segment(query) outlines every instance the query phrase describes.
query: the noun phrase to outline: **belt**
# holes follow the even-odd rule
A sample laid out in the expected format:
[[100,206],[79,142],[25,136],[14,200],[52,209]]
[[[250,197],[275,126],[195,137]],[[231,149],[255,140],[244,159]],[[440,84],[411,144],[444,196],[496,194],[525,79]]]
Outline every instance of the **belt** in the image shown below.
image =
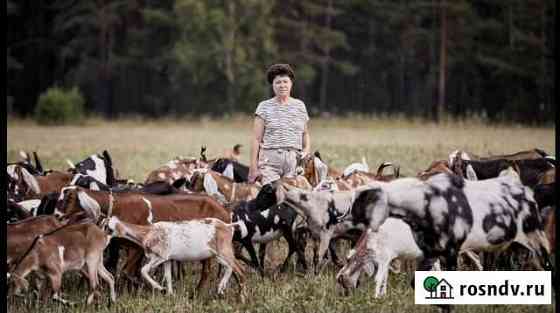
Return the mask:
[[280,152],[283,151],[291,151],[300,152],[303,150],[299,149],[290,147],[282,147],[278,148],[262,148],[260,149],[267,150],[275,150]]

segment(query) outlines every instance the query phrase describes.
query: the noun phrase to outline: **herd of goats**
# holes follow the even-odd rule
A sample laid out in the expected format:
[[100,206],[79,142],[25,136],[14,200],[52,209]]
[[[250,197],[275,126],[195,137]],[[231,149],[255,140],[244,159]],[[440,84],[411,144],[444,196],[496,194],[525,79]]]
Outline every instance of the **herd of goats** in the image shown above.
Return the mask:
[[[21,160],[7,165],[7,274],[10,297],[34,290],[43,300],[49,297],[69,304],[61,295],[62,274],[69,271],[79,271],[89,284],[88,304],[101,297],[99,278],[108,284],[112,303],[116,300],[114,272],[119,274],[118,278],[137,284],[144,280],[153,288],[173,294],[172,280],[182,277],[178,261],[201,261],[202,268],[197,290],[205,287],[213,259],[218,262],[220,277],[217,293],[222,295],[232,274],[237,280],[241,300],[245,299],[245,277],[248,265],[263,276],[267,243],[284,237],[288,245],[288,255],[279,268],[282,273],[289,269],[291,255],[296,254],[296,271],[308,271],[305,253],[307,240],[313,242],[313,271],[318,275],[328,261],[340,268],[335,280],[347,292],[357,287],[360,275],[375,276],[375,297],[382,297],[386,292],[389,271],[398,271],[398,264],[415,264],[416,270],[454,270],[472,267],[479,269],[522,269],[551,270],[555,244],[555,158],[538,148],[513,154],[481,157],[464,151],[454,151],[445,159],[435,161],[414,177],[399,176],[399,166],[388,162],[381,164],[376,172],[370,172],[366,163],[353,163],[341,171],[328,166],[317,151],[298,160],[298,175],[266,185],[247,183],[248,168],[231,157],[207,158],[204,146],[199,158],[178,157],[149,173],[143,184],[120,177],[107,151],[90,156],[66,170],[45,170],[34,151],[34,163],[28,154],[21,151]],[[337,256],[336,241],[340,239],[349,240],[352,246],[344,262]],[[165,288],[150,275],[158,266],[164,264]],[[260,243],[257,257],[255,243]]]

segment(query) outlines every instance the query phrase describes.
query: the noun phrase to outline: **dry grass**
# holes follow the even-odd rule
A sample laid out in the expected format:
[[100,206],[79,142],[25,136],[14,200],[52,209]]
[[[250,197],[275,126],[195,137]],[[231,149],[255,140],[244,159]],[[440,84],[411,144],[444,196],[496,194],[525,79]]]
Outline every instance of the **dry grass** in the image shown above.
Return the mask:
[[[344,298],[334,284],[335,269],[329,266],[321,275],[298,276],[291,270],[285,274],[273,273],[274,268],[281,263],[287,252],[285,241],[280,241],[269,246],[267,269],[271,277],[262,279],[255,273],[249,273],[249,301],[245,304],[238,303],[236,282],[232,280],[225,299],[216,298],[214,292],[217,282],[213,279],[210,291],[190,300],[198,275],[198,265],[186,266],[187,278],[175,283],[176,295],[170,297],[154,293],[147,288],[131,291],[119,290],[117,303],[109,308],[105,304],[94,307],[87,307],[81,304],[69,309],[53,303],[43,304],[31,299],[8,299],[8,312],[265,312],[437,312],[435,308],[428,306],[415,306],[407,274],[391,275],[389,293],[385,299],[373,299],[373,282],[366,280],[354,294]],[[202,145],[207,145],[209,158],[238,143],[243,144],[242,161],[248,163],[252,124],[252,119],[237,115],[229,119],[219,120],[204,119],[168,120],[149,121],[138,118],[114,122],[99,120],[88,120],[82,125],[58,127],[40,127],[31,121],[9,119],[7,131],[7,161],[18,160],[18,150],[37,151],[46,168],[67,169],[66,158],[76,162],[91,154],[108,149],[121,176],[143,181],[149,172],[176,156],[198,156]],[[438,125],[417,121],[356,118],[349,119],[313,119],[310,126],[313,151],[317,149],[331,166],[341,168],[365,156],[372,170],[385,160],[400,164],[402,175],[411,176],[424,169],[434,160],[446,158],[451,150],[462,149],[481,155],[509,153],[538,147],[553,154],[555,150],[554,137],[555,129],[551,127],[533,128],[498,125],[486,125],[479,121],[448,122]],[[457,312],[553,312],[553,306],[457,306]],[[86,293],[86,287],[72,274],[65,278],[65,294],[70,300],[81,301]]]

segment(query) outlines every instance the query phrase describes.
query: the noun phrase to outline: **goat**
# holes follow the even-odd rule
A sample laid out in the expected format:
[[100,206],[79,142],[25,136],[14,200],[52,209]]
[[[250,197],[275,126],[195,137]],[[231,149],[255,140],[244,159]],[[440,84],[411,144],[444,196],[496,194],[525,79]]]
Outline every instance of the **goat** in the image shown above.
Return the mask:
[[30,217],[14,223],[7,223],[7,264],[9,266],[16,260],[21,258],[23,254],[29,247],[35,237],[49,232],[60,227],[64,224],[53,216],[39,216],[37,217]]
[[24,219],[32,216],[32,215],[25,207],[18,203],[10,199],[7,199],[6,216],[6,222],[9,223],[13,223]]
[[377,231],[381,222],[385,220],[389,215],[399,217],[409,224],[424,255],[424,260],[417,270],[428,270],[436,257],[442,257],[446,266],[451,270],[456,269],[458,250],[462,249],[483,250],[497,250],[506,248],[513,242],[517,242],[538,256],[544,268],[550,268],[549,254],[550,247],[543,230],[543,224],[535,203],[531,189],[523,185],[515,175],[505,175],[497,178],[478,181],[469,181],[457,176],[448,174],[438,174],[424,182],[415,178],[400,179],[387,183],[376,182],[369,185],[372,189],[368,190],[372,197],[367,206],[373,213],[369,225],[372,231]]
[[346,222],[354,228],[360,224],[367,225],[370,218],[370,212],[366,212],[368,194],[366,191],[370,187],[362,186],[350,191],[307,191],[285,184],[281,184],[277,189],[277,196],[278,204],[285,203],[294,208],[296,212],[306,219],[309,230],[314,240],[316,255],[319,259],[315,264],[315,273],[318,274],[325,262],[324,257],[327,248],[336,231],[342,232],[336,228],[336,225]]
[[[231,222],[231,212],[225,208],[212,198],[206,195],[188,194],[155,195],[135,192],[114,193],[85,189],[77,186],[64,187],[56,204],[55,216],[65,216],[77,212],[85,211],[98,219],[102,216],[117,216],[123,221],[135,224],[148,224],[159,221],[179,221],[210,217],[217,218],[227,223]],[[142,259],[141,251],[135,245],[128,248],[127,262],[124,268],[124,272],[128,278],[132,279],[135,275]],[[115,269],[118,261],[118,250],[115,245],[109,249],[111,257],[108,266]],[[206,283],[209,269],[208,263],[204,261],[201,277],[197,288],[200,289]]]
[[224,203],[234,202],[243,200],[248,201],[255,198],[260,188],[260,185],[251,183],[237,183],[233,180],[219,173],[212,170],[203,171],[201,170],[195,172],[191,178],[190,185],[193,192],[204,192],[214,197],[221,202]]
[[436,174],[441,173],[447,173],[451,174],[453,173],[449,167],[449,161],[445,160],[435,160],[437,161],[433,161],[427,169],[421,172],[417,173],[416,177],[422,180],[426,180],[430,177]]
[[222,295],[232,273],[236,275],[240,286],[242,299],[244,295],[244,274],[242,268],[235,258],[232,244],[233,224],[228,224],[218,219],[212,218],[179,222],[158,222],[151,225],[137,225],[121,221],[118,217],[112,216],[106,226],[113,232],[113,236],[127,239],[135,243],[144,249],[148,262],[142,267],[141,272],[145,280],[155,289],[163,290],[163,287],[150,277],[149,272],[165,262],[165,277],[167,284],[167,293],[173,294],[171,278],[171,267],[170,260],[187,261],[199,261],[214,257],[225,267],[225,272],[218,286],[218,294]]
[[73,175],[71,173],[67,173],[56,171],[52,171],[43,176],[34,176],[24,167],[18,165],[13,168],[13,172],[8,172],[8,196],[18,201],[41,198],[42,196],[51,192],[57,192],[71,181]]
[[149,173],[144,183],[145,185],[155,182],[161,182],[159,181],[167,182],[170,186],[177,180],[184,178],[186,181],[190,181],[195,169],[206,167],[200,162],[194,158],[176,158],[178,159],[171,160],[166,164],[156,169]]
[[[235,160],[228,158],[219,158],[209,165],[210,169],[217,172],[221,173],[227,177],[233,180],[237,183],[247,182],[248,180],[249,167],[243,164],[242,164]],[[231,173],[227,176],[226,173]]]
[[486,160],[482,161],[470,160],[464,160],[460,158],[454,159],[452,170],[455,174],[468,178],[471,180],[477,180],[493,178],[498,176],[500,172],[510,167],[515,169],[519,175],[523,184],[530,187],[533,187],[540,183],[548,171],[553,171],[555,168],[552,162],[544,158],[536,159],[513,160],[503,159]]
[[53,299],[66,303],[70,303],[59,296],[62,280],[62,275],[69,270],[79,270],[88,277],[90,292],[87,298],[87,303],[91,304],[97,292],[98,275],[109,284],[111,300],[116,301],[113,276],[103,267],[103,252],[110,239],[101,229],[94,224],[85,223],[68,225],[63,226],[51,232],[36,238],[21,259],[16,263],[10,276],[15,286],[16,295],[23,288],[27,288],[28,283],[24,278],[33,271],[41,271],[49,278],[53,292]]
[[302,174],[309,182],[314,188],[322,181],[328,177],[332,177],[336,178],[342,176],[342,172],[326,165],[322,159],[319,151],[315,151],[313,155],[309,154],[300,159],[298,163],[301,168],[303,172]]
[[[407,260],[416,260],[421,258],[423,254],[416,242],[409,225],[400,219],[389,217],[381,226],[377,232],[372,232],[368,230],[362,234],[355,248],[348,253],[348,260],[346,264],[338,273],[336,277],[337,282],[344,288],[346,293],[351,288],[356,288],[360,274],[365,271],[370,278],[376,272],[375,280],[376,284],[375,291],[375,297],[377,298],[385,294],[387,286],[387,281],[390,264],[395,258]],[[468,250],[464,251],[462,249],[461,253],[466,253],[473,261],[478,270],[483,270],[477,255]]]
[[[247,201],[240,201],[232,204],[232,220],[240,222],[240,226],[234,235],[234,240],[239,242],[246,248],[251,258],[251,263],[264,275],[264,260],[267,243],[282,236],[286,239],[289,249],[288,254],[280,269],[281,272],[285,271],[291,256],[295,251],[298,256],[298,264],[302,266],[305,271],[307,267],[304,254],[304,250],[297,248],[302,246],[296,242],[296,238],[294,232],[296,225],[299,220],[296,214],[291,207],[276,205],[275,189],[279,182],[268,184],[261,188],[255,199]],[[299,175],[295,177],[285,177],[281,178],[281,182],[310,191],[311,186],[305,177]],[[253,242],[260,243],[259,256],[258,260],[253,246]],[[239,257],[247,263],[250,262],[240,255]]]
[[71,168],[68,170],[73,174],[82,174],[90,176],[94,178],[98,181],[104,184],[109,186],[113,186],[116,184],[115,171],[113,167],[112,159],[107,150],[104,150],[101,155],[97,154],[94,154],[79,162],[75,165],[71,162],[67,160]]

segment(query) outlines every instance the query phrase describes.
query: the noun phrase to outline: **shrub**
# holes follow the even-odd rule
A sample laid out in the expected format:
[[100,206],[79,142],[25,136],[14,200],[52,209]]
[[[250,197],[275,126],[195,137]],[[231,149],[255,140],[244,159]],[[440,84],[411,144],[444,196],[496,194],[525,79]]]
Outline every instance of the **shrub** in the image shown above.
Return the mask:
[[81,93],[77,87],[67,90],[57,87],[50,88],[44,93],[40,95],[34,114],[35,120],[40,124],[56,125],[72,123],[76,123],[82,120],[84,116],[84,105],[85,101]]

